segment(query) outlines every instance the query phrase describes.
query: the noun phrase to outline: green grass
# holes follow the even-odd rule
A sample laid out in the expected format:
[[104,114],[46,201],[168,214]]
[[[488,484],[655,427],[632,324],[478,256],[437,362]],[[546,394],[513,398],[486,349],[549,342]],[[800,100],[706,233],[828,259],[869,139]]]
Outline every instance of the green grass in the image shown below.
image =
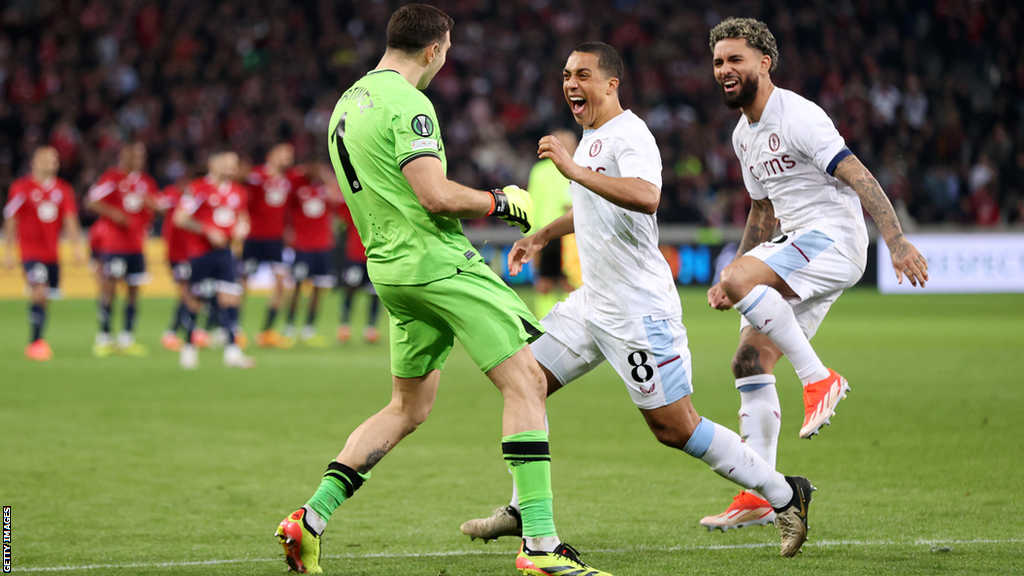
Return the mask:
[[[614,373],[605,365],[550,400],[555,508],[560,535],[582,550],[587,561],[618,576],[660,574],[1008,574],[1024,572],[1024,435],[1021,431],[1024,297],[1010,296],[883,297],[872,291],[851,291],[834,306],[814,343],[824,360],[849,378],[853,390],[830,427],[812,442],[797,439],[802,407],[798,382],[785,361],[777,370],[784,418],[778,457],[781,470],[806,475],[819,487],[811,511],[811,538],[801,557],[781,560],[774,528],[708,533],[697,524],[702,515],[721,511],[737,490],[698,461],[656,443]],[[253,372],[226,371],[217,352],[203,352],[201,370],[186,374],[156,342],[172,307],[169,300],[145,300],[140,311],[140,340],[154,348],[149,358],[91,358],[94,314],[90,301],[53,302],[47,334],[57,358],[47,364],[31,364],[21,357],[26,331],[24,302],[0,301],[0,504],[12,507],[12,554],[15,571],[67,566],[65,574],[280,574],[284,566],[271,533],[280,519],[306,501],[350,431],[387,401],[390,392],[387,346],[358,343],[321,350],[253,351],[261,364]],[[499,454],[501,399],[460,348],[451,356],[431,419],[374,469],[373,479],[334,516],[324,540],[325,572],[350,575],[430,575],[512,574],[514,541],[471,542],[457,531],[462,520],[487,514],[508,498],[509,478]],[[738,316],[709,310],[699,289],[681,291],[693,358],[696,408],[704,415],[735,429],[738,400],[728,367],[737,336]],[[322,312],[321,333],[332,335],[338,297],[332,296]],[[262,303],[254,298],[247,310],[249,334],[257,328]]]

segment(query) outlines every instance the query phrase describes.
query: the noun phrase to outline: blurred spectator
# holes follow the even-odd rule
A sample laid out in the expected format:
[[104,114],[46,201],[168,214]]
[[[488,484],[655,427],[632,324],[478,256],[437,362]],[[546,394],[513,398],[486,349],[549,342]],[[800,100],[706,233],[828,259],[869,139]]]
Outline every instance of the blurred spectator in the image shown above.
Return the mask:
[[[1024,25],[1024,8],[1015,0],[870,2],[736,0],[688,3],[669,0],[434,0],[455,18],[449,62],[429,88],[444,126],[449,168],[459,181],[480,187],[526,182],[538,139],[557,125],[576,129],[561,94],[561,70],[571,49],[583,41],[606,40],[622,52],[631,82],[622,83],[621,101],[648,122],[662,149],[665,186],[661,222],[742,223],[747,205],[730,137],[738,115],[724,107],[711,71],[708,29],[728,15],[763,18],[776,34],[781,56],[774,82],[818,102],[830,114],[853,151],[887,183],[887,191],[921,223],[991,220],[1017,222],[1024,174],[1024,48],[1019,31]],[[404,0],[72,0],[60,2],[13,1],[0,8],[0,191],[27,169],[27,156],[39,145],[51,143],[61,152],[61,173],[81,193],[112,162],[119,140],[135,137],[150,149],[150,169],[163,186],[202,165],[209,150],[226,145],[259,163],[272,143],[290,141],[300,159],[326,158],[326,126],[337,97],[380,59],[387,18]]]

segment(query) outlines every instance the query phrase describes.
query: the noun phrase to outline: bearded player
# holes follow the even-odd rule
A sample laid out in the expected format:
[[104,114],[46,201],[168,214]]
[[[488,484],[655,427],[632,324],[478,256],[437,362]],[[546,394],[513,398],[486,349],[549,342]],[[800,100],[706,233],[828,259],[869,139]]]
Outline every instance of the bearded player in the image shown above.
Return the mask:
[[[621,107],[617,90],[624,72],[621,58],[612,46],[597,42],[580,45],[569,57],[563,72],[563,92],[575,119],[585,130],[573,157],[554,136],[546,136],[539,143],[539,157],[549,159],[570,182],[573,209],[537,232],[515,243],[509,255],[509,270],[514,276],[554,238],[575,232],[583,274],[583,285],[542,319],[546,333],[530,346],[546,377],[549,394],[574,381],[607,360],[623,380],[629,394],[659,442],[706,462],[716,473],[748,489],[758,489],[771,503],[780,518],[782,556],[794,556],[806,540],[808,506],[814,489],[805,477],[782,475],[744,444],[736,433],[698,415],[690,399],[693,389],[689,350],[677,289],[669,266],[659,249],[656,211],[660,201],[662,178],[661,155],[653,136],[641,118]],[[519,503],[514,491],[512,503],[487,518],[465,522],[460,530],[472,537],[490,538],[518,532]]]
[[[726,105],[742,112],[733,133],[733,147],[742,165],[743,178],[753,202],[736,259],[722,271],[720,281],[708,291],[708,305],[719,310],[734,308],[740,312],[740,343],[731,364],[741,398],[740,431],[747,444],[774,467],[781,420],[773,370],[781,355],[788,357],[804,387],[804,419],[799,436],[810,439],[835,413],[836,406],[850,388],[845,378],[825,367],[809,343],[833,303],[845,289],[854,285],[862,276],[866,263],[868,238],[861,206],[870,213],[890,251],[897,278],[923,287],[928,278],[926,258],[903,236],[897,216],[877,181],[847,146],[823,109],[793,92],[774,86],[770,76],[779,61],[775,38],[764,23],[748,18],[729,18],[709,33],[715,79],[721,85]],[[744,491],[724,513],[702,519],[701,525],[720,530],[776,522],[775,514],[760,495]],[[772,239],[779,224],[783,234]]]

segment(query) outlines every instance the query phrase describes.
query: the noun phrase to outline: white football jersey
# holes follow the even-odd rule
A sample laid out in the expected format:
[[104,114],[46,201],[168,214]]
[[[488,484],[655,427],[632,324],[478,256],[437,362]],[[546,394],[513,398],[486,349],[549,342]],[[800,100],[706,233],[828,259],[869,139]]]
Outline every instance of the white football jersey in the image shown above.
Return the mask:
[[866,264],[868,238],[860,201],[853,189],[830,175],[838,155],[847,150],[844,140],[827,114],[816,104],[791,91],[775,87],[764,109],[759,122],[750,125],[745,115],[741,115],[733,134],[733,147],[743,167],[743,177],[749,195],[754,199],[770,199],[783,232],[788,233],[798,229],[815,229],[825,233],[835,241],[837,250],[855,263],[863,270]]
[[[660,251],[656,216],[628,210],[617,206],[576,182],[571,182],[574,224],[584,284],[592,310],[612,318],[636,318],[650,316],[655,320],[681,317],[681,306],[669,265]],[[640,178],[661,188],[661,155],[654,138],[647,126],[639,117],[627,110],[595,130],[585,130],[573,159],[580,166],[616,178]]]

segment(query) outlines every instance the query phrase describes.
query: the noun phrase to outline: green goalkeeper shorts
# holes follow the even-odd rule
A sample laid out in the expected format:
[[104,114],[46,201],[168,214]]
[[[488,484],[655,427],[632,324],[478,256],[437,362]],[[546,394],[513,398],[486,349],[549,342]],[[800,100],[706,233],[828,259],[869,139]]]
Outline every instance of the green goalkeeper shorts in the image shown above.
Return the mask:
[[376,284],[377,293],[390,313],[390,343],[392,374],[400,378],[416,378],[443,367],[457,337],[482,372],[488,372],[543,334],[543,328],[519,297],[484,262],[478,262],[451,277],[420,285],[394,285]]

